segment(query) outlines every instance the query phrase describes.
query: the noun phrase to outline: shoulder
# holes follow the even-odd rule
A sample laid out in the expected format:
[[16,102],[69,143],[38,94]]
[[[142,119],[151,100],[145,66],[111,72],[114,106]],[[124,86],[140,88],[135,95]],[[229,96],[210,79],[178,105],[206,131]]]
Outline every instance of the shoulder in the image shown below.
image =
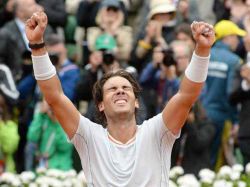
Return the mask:
[[148,119],[149,120],[145,120],[142,124],[142,127],[149,126],[157,124],[161,124],[161,125],[165,126],[164,123],[162,113],[161,113],[157,114],[157,115],[153,117]]
[[73,62],[68,61],[67,64],[64,65],[60,71],[60,73],[65,73],[71,71],[79,71],[80,74],[80,69],[77,65],[72,63]]
[[80,115],[80,119],[78,128],[76,133],[78,133],[82,134],[84,131],[84,133],[88,131],[91,131],[93,133],[103,132],[104,129],[102,125],[95,123],[90,120],[82,115]]

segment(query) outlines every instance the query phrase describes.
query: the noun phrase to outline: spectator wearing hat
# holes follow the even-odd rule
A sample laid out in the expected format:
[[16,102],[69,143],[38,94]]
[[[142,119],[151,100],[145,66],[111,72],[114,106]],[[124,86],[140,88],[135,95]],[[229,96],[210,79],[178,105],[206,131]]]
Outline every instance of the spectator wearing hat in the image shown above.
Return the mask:
[[169,0],[152,0],[150,3],[150,10],[147,16],[147,21],[146,28],[141,30],[138,36],[138,40],[136,43],[135,49],[133,52],[133,58],[131,62],[137,69],[140,73],[145,66],[152,58],[152,52],[154,47],[159,43],[166,46],[174,39],[174,28],[176,25],[176,4]]
[[119,1],[115,0],[102,0],[101,5],[96,18],[96,22],[98,26],[99,27],[93,27],[88,29],[88,34],[87,39],[89,46],[90,50],[93,50],[93,48],[96,38],[101,34],[107,33],[115,37],[117,44],[117,60],[121,62],[126,62],[129,60],[130,54],[132,47],[132,28],[129,26],[124,25],[125,14],[122,10],[121,4]]
[[11,172],[15,172],[16,167],[15,164],[13,156],[15,152],[17,149],[19,141],[18,127],[16,123],[17,122],[14,122],[12,114],[13,114],[12,108],[13,104],[15,104],[19,96],[19,93],[16,88],[15,83],[10,70],[6,65],[2,64],[0,64],[0,75],[1,79],[0,86],[0,174],[5,171]]
[[[148,63],[152,62],[153,56],[153,50],[156,46],[160,46],[166,49],[168,45],[174,38],[174,28],[176,25],[176,5],[173,1],[167,0],[150,0],[150,10],[147,16],[147,21],[145,29],[141,30],[136,41],[136,45],[132,53],[131,65],[135,66],[140,75],[143,70],[148,64]],[[150,109],[155,106],[155,90],[150,90],[142,89],[142,97],[145,102],[146,108],[150,111],[155,111]],[[150,112],[147,115],[152,116],[155,114]]]
[[[121,62],[126,63],[130,58],[130,54],[132,47],[132,28],[129,26],[125,25],[125,21],[126,13],[123,2],[122,2],[118,0],[104,0],[99,3],[99,7],[95,20],[97,26],[93,26],[88,28],[85,35],[86,40],[87,44],[88,50],[93,51],[95,46],[95,42],[98,36],[102,34],[109,34],[116,38],[117,46],[117,60]],[[86,55],[85,58],[87,58]],[[82,39],[81,42],[82,44]]]
[[204,94],[202,100],[204,106],[208,117],[212,122],[216,129],[216,134],[213,143],[211,153],[211,162],[213,166],[215,166],[219,151],[219,148],[222,147],[221,140],[222,134],[224,127],[225,121],[230,121],[231,123],[236,125],[238,121],[237,109],[229,103],[229,97],[232,90],[233,79],[236,72],[236,68],[240,65],[242,61],[238,55],[233,52],[237,47],[239,41],[238,37],[246,36],[246,32],[238,27],[236,24],[231,21],[227,20],[222,20],[215,25],[216,42],[212,48],[211,53],[211,62],[208,71],[208,75],[204,89]]

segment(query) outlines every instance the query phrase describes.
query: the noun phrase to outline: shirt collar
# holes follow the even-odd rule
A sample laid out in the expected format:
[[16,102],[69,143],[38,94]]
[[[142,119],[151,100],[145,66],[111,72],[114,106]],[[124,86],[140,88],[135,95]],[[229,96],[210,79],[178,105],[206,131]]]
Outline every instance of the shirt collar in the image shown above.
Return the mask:
[[15,18],[15,21],[18,27],[21,32],[25,31],[25,23],[18,18]]

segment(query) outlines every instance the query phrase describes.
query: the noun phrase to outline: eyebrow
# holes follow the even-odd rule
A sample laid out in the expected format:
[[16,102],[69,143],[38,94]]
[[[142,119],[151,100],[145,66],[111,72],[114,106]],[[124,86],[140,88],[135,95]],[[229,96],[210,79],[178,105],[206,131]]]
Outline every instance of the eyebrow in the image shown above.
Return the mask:
[[[117,85],[111,85],[106,87],[106,88],[103,89],[109,90],[108,89],[114,88],[114,87],[116,88],[119,87]],[[129,88],[133,88],[133,86],[132,85],[121,85],[121,87],[125,88],[124,87],[129,87]],[[120,86],[120,85],[119,85]]]

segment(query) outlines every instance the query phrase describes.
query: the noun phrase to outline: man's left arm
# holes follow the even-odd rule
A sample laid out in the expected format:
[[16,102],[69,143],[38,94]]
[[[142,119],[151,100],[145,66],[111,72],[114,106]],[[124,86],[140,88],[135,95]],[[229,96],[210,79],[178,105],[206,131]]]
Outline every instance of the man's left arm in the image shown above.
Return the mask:
[[163,110],[163,120],[168,129],[174,134],[178,134],[178,133],[184,124],[188,115],[190,109],[194,103],[198,98],[201,92],[202,88],[207,76],[209,58],[210,56],[210,50],[215,40],[215,36],[213,26],[203,22],[193,22],[191,26],[192,33],[194,38],[196,42],[196,47],[193,54],[191,61],[186,70],[185,75],[181,83],[179,90],[176,95],[174,95],[168,103]]

